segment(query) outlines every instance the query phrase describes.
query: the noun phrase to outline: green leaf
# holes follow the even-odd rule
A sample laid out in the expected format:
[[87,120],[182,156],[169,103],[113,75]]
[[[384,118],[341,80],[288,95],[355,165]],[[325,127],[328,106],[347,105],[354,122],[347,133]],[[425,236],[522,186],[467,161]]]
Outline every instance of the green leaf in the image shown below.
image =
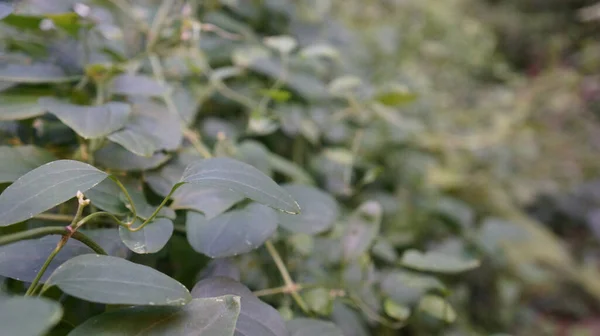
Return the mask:
[[0,20],[2,20],[13,12],[13,6],[12,4],[4,3],[0,3]]
[[451,255],[431,251],[426,253],[422,253],[416,250],[408,250],[402,255],[401,264],[406,267],[420,271],[426,271],[431,272],[453,274],[471,270],[480,266],[479,260],[473,259],[466,259]]
[[172,114],[168,110],[164,105],[147,100],[138,100],[133,106],[133,111],[131,119],[124,128],[108,136],[110,140],[121,145],[128,150],[137,155],[144,156],[150,156],[159,150],[177,150],[181,144],[183,137],[179,117]]
[[118,102],[112,102],[98,106],[87,106],[70,104],[51,97],[40,98],[39,103],[43,109],[53,114],[82,137],[87,139],[103,137],[122,128],[128,121],[131,111],[130,105]]
[[334,324],[330,322],[315,319],[303,318],[297,318],[290,321],[286,322],[286,326],[288,330],[290,336],[343,336],[342,330],[340,329]]
[[0,94],[0,120],[21,120],[36,117],[44,114],[43,109],[39,106],[38,101],[39,96],[35,95],[16,94],[13,93],[9,94]]
[[236,159],[251,165],[258,169],[266,175],[268,176],[272,175],[272,170],[270,165],[269,158],[270,153],[268,149],[261,143],[255,141],[247,140],[241,143],[238,147],[236,153]]
[[78,191],[84,192],[104,180],[108,175],[92,166],[82,162],[70,160],[59,160],[42,165],[19,178],[0,195],[0,226],[6,226],[26,220],[74,197]]
[[398,106],[410,103],[415,101],[418,96],[413,92],[411,92],[406,88],[398,86],[391,89],[377,94],[375,100],[385,105],[390,106]]
[[160,96],[166,93],[169,88],[150,77],[142,75],[136,75],[124,74],[115,77],[112,82],[110,88],[113,93],[128,95],[151,96]]
[[158,218],[145,226],[145,227],[138,231],[132,232],[126,228],[121,226],[119,228],[119,234],[124,244],[130,248],[134,252],[140,254],[156,253],[164,247],[172,236],[174,228],[173,223],[171,220],[164,218]]
[[122,191],[116,183],[111,179],[106,179],[85,193],[86,198],[90,199],[93,205],[105,211],[118,215],[125,215],[131,211],[126,207],[126,203],[122,201],[121,197]]
[[157,271],[152,268],[131,262],[122,258],[92,254],[78,256],[69,260],[57,268],[48,279],[43,290],[53,286],[58,286],[63,292],[81,299],[94,302],[108,304],[145,305],[184,305],[192,299],[189,292],[182,284],[162,273]]
[[382,276],[381,287],[383,293],[393,299],[397,304],[410,305],[415,303],[426,293],[434,290],[440,292],[445,292],[446,290],[445,286],[436,278],[431,276],[403,271],[393,271]]
[[399,304],[389,298],[384,301],[384,309],[387,315],[397,320],[402,321],[407,320],[410,316],[411,312],[410,308],[404,305]]
[[81,76],[75,76],[67,75],[60,67],[49,64],[41,64],[36,64],[25,65],[17,64],[10,64],[0,68],[0,81],[35,84],[46,83],[58,83],[77,81]]
[[77,13],[71,12],[69,13],[62,13],[39,15],[30,15],[12,14],[4,19],[3,23],[10,25],[21,30],[34,30],[38,31],[42,29],[41,26],[44,20],[50,20],[55,27],[62,28],[70,34],[75,35],[83,26]]
[[0,325],[2,329],[2,334],[13,336],[32,336],[43,335],[61,320],[63,313],[62,307],[58,303],[45,298],[21,297],[13,297],[6,299],[0,299]]
[[[32,282],[38,271],[42,266],[50,253],[54,250],[61,237],[56,235],[42,237],[38,239],[25,240],[0,247],[0,276],[8,277],[14,279],[26,282]],[[117,229],[96,229],[98,230],[81,231],[97,243],[110,255],[122,257],[127,257],[130,253],[127,247],[123,245],[119,238]],[[93,250],[86,245],[74,239],[69,239],[65,245],[50,264],[41,279],[43,284],[46,280],[55,269],[65,262],[76,256],[86,254],[93,253]]]
[[420,301],[418,307],[419,310],[428,314],[436,318],[444,321],[448,323],[451,323],[455,321],[457,316],[456,313],[450,304],[442,298],[438,296],[432,295],[425,295]]
[[223,277],[213,277],[202,280],[195,285],[192,291],[193,298],[204,298],[217,297],[225,295],[235,295],[240,297],[241,308],[235,331],[235,336],[253,335],[270,336],[287,336],[288,334],[283,320],[277,310],[260,300],[244,285],[232,279]]
[[257,203],[251,203],[243,208],[227,212],[207,220],[201,213],[188,212],[186,223],[188,242],[197,251],[213,258],[217,258],[233,256],[251,251],[263,244],[277,229],[277,219],[276,214],[272,209]]
[[343,336],[368,336],[372,334],[368,330],[365,322],[360,314],[338,300],[334,302],[334,308],[332,313],[331,318],[334,322],[343,332]]
[[137,335],[154,336],[164,335],[191,336],[233,336],[240,309],[240,300],[238,296],[227,295],[222,297],[194,299],[183,307],[135,307],[122,309],[95,316],[73,330],[68,336],[86,336],[90,335],[123,336]]
[[369,250],[379,232],[382,214],[382,207],[378,202],[372,201],[363,203],[358,209],[356,209],[346,221],[345,232],[342,241],[345,260],[352,260],[357,258]]
[[243,200],[244,196],[226,189],[212,188],[202,188],[200,189],[192,185],[182,185],[173,195],[173,201],[170,207],[175,210],[180,209],[192,210],[202,212],[206,219],[211,219],[221,214],[229,209],[236,204]]
[[0,183],[12,182],[28,172],[46,163],[56,160],[56,158],[50,153],[43,149],[29,145],[16,147],[0,146],[0,157],[3,159],[0,162]]
[[[185,151],[185,150],[177,153],[174,158],[158,169],[144,173],[144,179],[153,191],[159,195],[164,197],[171,193],[170,192],[174,185],[178,183],[186,168],[190,164],[202,158],[196,151]],[[186,186],[181,186],[176,192],[184,188]]]
[[[125,185],[131,198],[134,203],[136,210],[137,217],[146,220],[151,217],[154,212],[156,208],[148,203],[144,194],[142,184],[137,181],[127,181]],[[159,212],[157,216],[160,217],[165,217],[171,219],[175,219],[176,217],[175,211],[169,208],[163,207]],[[120,193],[121,200],[129,210],[131,207],[128,200],[123,193]]]
[[267,176],[252,166],[230,158],[214,158],[199,161],[188,166],[179,183],[188,183],[195,184],[199,186],[216,187],[235,191],[255,201],[289,213],[300,213],[300,207],[290,195]]
[[95,158],[97,163],[107,168],[122,171],[138,171],[156,168],[169,160],[170,156],[162,153],[157,153],[150,157],[137,156],[116,143],[109,143],[108,145],[95,152]]
[[294,233],[317,234],[325,231],[331,228],[338,217],[339,213],[338,205],[335,199],[328,194],[310,186],[298,185],[282,185],[283,189],[287,191],[298,203],[302,210],[300,214],[296,215],[292,215],[284,213],[278,213],[279,224],[286,229]]
[[328,289],[321,287],[308,290],[302,294],[305,299],[307,303],[312,311],[320,315],[327,316],[331,313],[333,307],[332,306],[333,302],[330,295]]
[[213,259],[204,267],[199,275],[199,279],[203,279],[213,277],[225,277],[230,278],[236,281],[240,281],[241,276],[239,267],[229,258],[221,258],[217,259]]

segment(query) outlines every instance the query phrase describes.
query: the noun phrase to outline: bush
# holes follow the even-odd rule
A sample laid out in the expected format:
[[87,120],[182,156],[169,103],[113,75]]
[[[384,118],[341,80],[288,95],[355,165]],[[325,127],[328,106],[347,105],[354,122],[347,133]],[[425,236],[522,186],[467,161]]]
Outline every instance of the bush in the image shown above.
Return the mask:
[[551,233],[519,210],[557,175],[550,168],[545,175],[529,168],[545,154],[546,143],[532,136],[532,112],[543,89],[521,95],[522,81],[498,55],[493,30],[465,12],[471,1],[297,1],[70,1],[27,0],[14,4],[0,2],[2,63],[0,67],[0,177],[6,188],[0,196],[0,276],[7,277],[0,303],[0,329],[8,335],[134,335],[332,335],[459,334],[510,331],[522,311],[518,294],[531,295],[533,287],[554,288],[557,275],[600,298],[593,272],[584,272]]

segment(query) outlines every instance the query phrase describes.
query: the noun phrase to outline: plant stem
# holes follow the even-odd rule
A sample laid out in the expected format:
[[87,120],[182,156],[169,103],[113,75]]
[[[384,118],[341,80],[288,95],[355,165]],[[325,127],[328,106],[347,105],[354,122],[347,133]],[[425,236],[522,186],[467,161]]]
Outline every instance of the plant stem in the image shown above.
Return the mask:
[[[108,177],[113,180],[123,192],[128,201],[130,205],[130,209],[133,213],[133,217],[131,221],[125,224],[128,226],[134,223],[136,218],[137,218],[137,213],[134,202],[133,201],[127,190],[124,186],[115,176],[111,175]],[[114,216],[115,215],[109,214],[114,218],[121,224],[123,223]]]
[[151,50],[156,42],[157,41],[160,29],[163,23],[167,17],[171,8],[174,4],[176,0],[163,0],[153,20],[148,34],[146,46],[146,50]]
[[72,216],[68,215],[59,214],[45,213],[44,213],[34,216],[34,218],[38,219],[55,221],[66,222],[71,222],[73,218]]
[[[271,295],[280,294],[287,294],[291,293],[291,289],[286,285],[287,286],[282,286],[273,288],[269,288],[261,290],[254,291],[253,294],[258,297]],[[303,289],[304,289],[304,285],[296,284],[296,290],[299,291]]]
[[33,295],[36,288],[41,278],[52,261],[56,255],[57,255],[68,240],[70,234],[64,234],[59,242],[55,248],[52,252],[48,257],[43,265],[30,285],[24,296],[29,296]]
[[165,197],[161,203],[155,210],[150,217],[147,218],[141,225],[136,228],[132,228],[130,224],[128,227],[129,231],[134,232],[139,231],[156,217],[161,209],[164,207],[172,195],[182,184],[176,184],[171,190],[167,196]]
[[[44,227],[25,231],[6,236],[0,237],[0,246],[6,245],[17,242],[22,240],[33,239],[49,235],[63,235],[67,234],[71,231],[65,227],[56,226],[54,227]],[[91,239],[82,233],[80,232],[75,232],[72,234],[72,238],[79,241],[83,243],[99,254],[107,254],[104,250]]]
[[310,312],[307,305],[297,291],[299,290],[299,285],[296,285],[290,275],[281,257],[270,240],[265,243],[265,245],[268,251],[276,265],[283,279],[285,286],[292,297],[303,311],[308,314]]

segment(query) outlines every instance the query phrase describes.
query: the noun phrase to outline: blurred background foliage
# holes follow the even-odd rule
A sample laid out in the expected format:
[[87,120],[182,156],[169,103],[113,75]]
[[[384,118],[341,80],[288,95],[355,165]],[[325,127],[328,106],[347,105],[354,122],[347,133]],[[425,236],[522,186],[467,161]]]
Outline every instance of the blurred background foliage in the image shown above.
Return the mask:
[[[299,283],[319,281],[350,287],[359,298],[347,306],[322,288],[302,292],[313,309],[336,322],[347,335],[490,335],[503,332],[518,335],[594,335],[600,333],[600,244],[600,159],[600,44],[598,40],[600,9],[594,0],[207,0],[182,4],[204,24],[196,46],[185,20],[173,20],[157,39],[166,81],[180,89],[173,97],[191,126],[218,155],[237,154],[281,180],[312,181],[337,198],[347,219],[321,235],[280,233],[289,266]],[[72,74],[84,70],[92,79],[120,69],[105,64],[148,70],[150,65],[138,57],[144,51],[138,28],[153,16],[161,1],[99,1],[120,14],[112,17],[98,7],[97,18],[107,18],[98,29],[103,37],[94,48],[110,52],[92,53],[86,65],[72,55],[73,39],[68,33],[54,39],[47,50],[40,52],[43,36],[23,33],[9,24],[0,29],[6,58],[26,64],[28,58],[45,57]],[[344,238],[346,224],[357,216],[376,216],[372,201],[379,202],[383,218],[373,237],[364,232],[359,238],[373,243],[369,253],[361,254],[356,267],[343,268],[337,247]],[[412,249],[440,252],[461,261],[476,258],[481,267],[456,275],[453,269],[435,277],[398,271],[398,264],[415,268],[408,258]],[[263,265],[260,252],[237,257],[242,281],[254,289],[265,288],[274,272]],[[419,296],[430,291],[445,293],[457,316],[438,314],[408,316],[415,303],[415,287]],[[25,0],[17,4],[23,12],[33,14],[65,13],[82,1]],[[54,149],[71,140],[50,121],[40,142]],[[166,267],[179,279],[194,277],[199,266],[183,261]],[[293,314],[288,296],[264,298],[285,314]],[[68,93],[85,103],[91,99],[85,89]],[[268,42],[264,36],[290,36]],[[5,121],[4,130],[10,133],[14,125]],[[293,167],[275,157],[288,159],[298,165]],[[130,28],[116,31],[115,24]],[[424,302],[439,307],[435,299]]]

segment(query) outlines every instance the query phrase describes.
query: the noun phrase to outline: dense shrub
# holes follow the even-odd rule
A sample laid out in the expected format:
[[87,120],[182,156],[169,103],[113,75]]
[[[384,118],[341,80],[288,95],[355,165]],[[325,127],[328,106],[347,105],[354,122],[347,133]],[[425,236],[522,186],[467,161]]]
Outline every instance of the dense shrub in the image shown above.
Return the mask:
[[[573,304],[557,311],[584,315],[600,295],[596,271],[580,264],[546,227],[526,216],[520,208],[541,192],[555,191],[580,182],[596,174],[595,147],[582,145],[572,152],[570,144],[588,140],[597,128],[581,114],[564,118],[565,105],[584,104],[578,95],[579,72],[565,70],[548,72],[542,79],[525,82],[498,53],[495,30],[482,22],[470,0],[370,1],[123,1],[24,0],[14,4],[0,1],[0,117],[1,123],[0,176],[5,188],[0,197],[0,276],[7,277],[0,303],[0,331],[12,335],[148,334],[191,335],[458,335],[516,331],[536,325],[528,314],[542,296],[564,295],[562,282],[574,285]],[[580,129],[544,141],[565,119]],[[565,174],[563,162],[544,160],[551,152],[579,163]]]

